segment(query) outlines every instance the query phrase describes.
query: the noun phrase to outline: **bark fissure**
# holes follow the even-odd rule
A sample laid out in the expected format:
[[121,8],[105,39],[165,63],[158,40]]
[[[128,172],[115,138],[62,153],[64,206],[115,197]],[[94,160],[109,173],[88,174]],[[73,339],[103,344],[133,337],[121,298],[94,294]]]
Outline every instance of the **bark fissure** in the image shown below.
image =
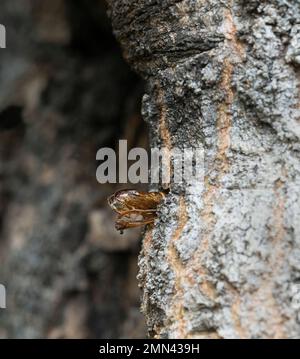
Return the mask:
[[183,338],[186,337],[187,330],[186,329],[186,324],[184,312],[184,304],[183,299],[184,293],[184,289],[183,285],[185,280],[189,280],[188,279],[185,274],[185,267],[178,256],[178,254],[174,243],[181,235],[185,226],[187,221],[186,206],[183,198],[180,197],[178,213],[178,226],[171,238],[169,245],[168,254],[168,260],[171,270],[175,273],[174,284],[174,296],[172,300],[170,312],[171,313],[168,319],[172,326],[176,326],[177,328],[179,338]]

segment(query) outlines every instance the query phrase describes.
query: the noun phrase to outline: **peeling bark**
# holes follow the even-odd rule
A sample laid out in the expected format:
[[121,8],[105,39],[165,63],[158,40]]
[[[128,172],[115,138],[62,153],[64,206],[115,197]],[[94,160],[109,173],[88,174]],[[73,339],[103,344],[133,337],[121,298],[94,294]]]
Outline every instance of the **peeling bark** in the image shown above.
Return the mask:
[[300,5],[298,1],[192,0],[109,0],[110,14],[115,34],[123,47],[125,58],[147,82],[147,92],[143,97],[142,112],[145,121],[149,124],[151,145],[168,148],[205,147],[205,182],[192,187],[170,183],[170,193],[161,207],[154,228],[146,230],[140,261],[139,281],[143,291],[142,308],[147,320],[150,336],[161,338],[300,338],[300,323],[299,306],[293,305],[293,294],[300,277],[300,183],[299,142],[300,138],[299,97]]

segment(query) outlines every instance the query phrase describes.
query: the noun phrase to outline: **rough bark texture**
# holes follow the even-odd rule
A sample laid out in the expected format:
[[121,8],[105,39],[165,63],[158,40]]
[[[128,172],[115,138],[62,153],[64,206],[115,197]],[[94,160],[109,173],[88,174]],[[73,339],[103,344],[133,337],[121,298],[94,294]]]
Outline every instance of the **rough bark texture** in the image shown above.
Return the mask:
[[138,106],[142,85],[123,60],[111,30],[103,0],[48,0],[0,0],[0,22],[7,28],[7,48],[0,50],[0,261],[0,282],[7,287],[7,309],[0,311],[0,338],[92,338],[145,337],[144,320],[139,310],[139,293],[136,281],[136,260],[139,250],[139,232],[128,232],[122,237],[114,230],[111,212],[107,206],[106,197],[117,189],[113,186],[99,185],[96,180],[96,152],[102,146],[112,146],[121,137],[127,136],[133,145],[140,126]]
[[191,188],[170,183],[171,191],[165,203],[161,205],[155,226],[145,233],[142,252],[139,261],[139,281],[143,291],[142,306],[151,336],[161,338],[300,338],[300,321],[299,306],[292,305],[294,289],[300,278],[300,142],[299,103],[300,47],[300,1],[278,0],[263,1],[251,0],[110,0],[110,13],[115,34],[123,47],[125,59],[146,79],[148,88],[143,100],[142,115],[150,127],[151,146],[178,147],[203,145],[205,150],[205,183]]

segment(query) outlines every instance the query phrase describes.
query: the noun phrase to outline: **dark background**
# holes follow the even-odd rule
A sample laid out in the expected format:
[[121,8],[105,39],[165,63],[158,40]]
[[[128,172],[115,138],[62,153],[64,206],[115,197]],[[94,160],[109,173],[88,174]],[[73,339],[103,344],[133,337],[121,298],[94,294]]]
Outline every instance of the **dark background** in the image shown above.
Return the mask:
[[7,309],[0,310],[0,338],[144,338],[146,334],[143,318],[139,311],[140,295],[136,280],[138,255],[140,246],[140,231],[127,231],[122,237],[115,231],[113,215],[106,202],[106,197],[118,189],[118,185],[99,185],[96,180],[96,152],[101,147],[107,146],[115,148],[119,139],[128,139],[130,147],[147,146],[146,128],[139,115],[143,84],[124,62],[110,26],[104,0],[0,0],[0,23],[6,27],[7,35],[6,48],[0,51],[0,281],[7,288]]

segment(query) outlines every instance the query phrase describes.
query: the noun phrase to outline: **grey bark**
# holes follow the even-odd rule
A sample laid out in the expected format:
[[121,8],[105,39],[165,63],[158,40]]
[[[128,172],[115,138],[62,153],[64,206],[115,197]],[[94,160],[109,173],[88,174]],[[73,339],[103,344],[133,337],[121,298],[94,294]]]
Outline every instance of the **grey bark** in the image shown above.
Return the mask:
[[137,338],[145,336],[144,320],[139,310],[139,294],[136,281],[136,259],[139,248],[139,233],[129,231],[121,239],[113,227],[113,218],[105,200],[116,188],[112,186],[99,185],[96,180],[96,152],[102,146],[111,146],[125,133],[139,127],[138,100],[140,95],[141,83],[123,60],[111,30],[104,1],[68,0],[0,0],[0,23],[7,27],[7,49],[0,49],[0,283],[5,285],[7,290],[7,308],[0,311],[0,338]]
[[300,338],[300,315],[295,293],[299,289],[300,267],[300,124],[299,120],[300,30],[300,1],[278,0],[265,1],[225,0],[139,0],[109,0],[110,14],[115,34],[123,48],[125,58],[147,81],[147,92],[143,97],[142,114],[150,129],[151,145],[163,147],[205,147],[205,185],[191,188],[170,183],[170,193],[160,208],[155,226],[146,231],[139,261],[139,283],[143,290],[142,307],[151,337],[163,338]]

